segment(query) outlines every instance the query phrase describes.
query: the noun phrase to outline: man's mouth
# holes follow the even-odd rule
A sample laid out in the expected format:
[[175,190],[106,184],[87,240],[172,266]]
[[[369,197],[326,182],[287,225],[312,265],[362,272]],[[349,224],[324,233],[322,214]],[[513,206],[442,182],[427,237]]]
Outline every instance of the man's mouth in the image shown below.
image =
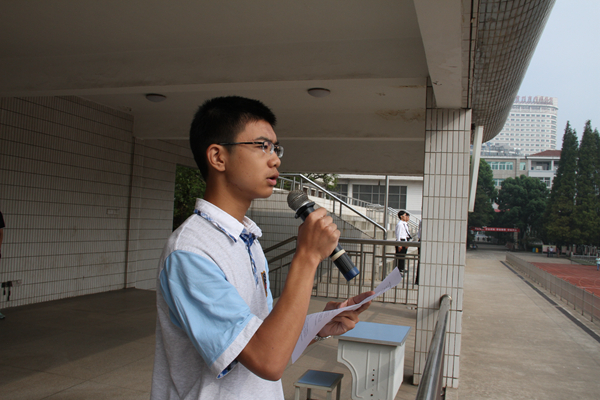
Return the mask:
[[275,186],[277,184],[277,180],[279,176],[280,175],[276,174],[268,178],[267,179],[272,186]]

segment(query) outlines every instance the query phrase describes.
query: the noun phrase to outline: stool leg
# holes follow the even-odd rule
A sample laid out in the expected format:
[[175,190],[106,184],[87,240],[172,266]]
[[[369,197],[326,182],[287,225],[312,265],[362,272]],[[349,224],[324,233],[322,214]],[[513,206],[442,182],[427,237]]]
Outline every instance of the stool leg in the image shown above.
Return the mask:
[[332,400],[332,391],[327,391],[327,400]]
[[337,386],[336,400],[340,400],[341,385],[341,381],[340,381]]
[[311,392],[312,390],[311,388],[307,388],[307,400],[310,400],[311,396]]
[[300,389],[301,388],[297,387],[295,389],[295,395],[294,399],[296,400],[300,400]]

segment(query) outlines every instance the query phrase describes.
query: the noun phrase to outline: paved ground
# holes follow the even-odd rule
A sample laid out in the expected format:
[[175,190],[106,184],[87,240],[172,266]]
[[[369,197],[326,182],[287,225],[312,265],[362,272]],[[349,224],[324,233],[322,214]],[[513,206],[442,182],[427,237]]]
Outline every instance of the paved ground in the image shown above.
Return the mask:
[[[7,318],[0,321],[0,400],[145,400],[149,398],[154,356],[156,315],[155,292],[131,289],[73,298],[2,310]],[[294,399],[293,384],[308,368],[343,373],[341,399],[350,399],[352,377],[347,367],[337,361],[337,340],[330,339],[309,347],[296,363],[288,366],[282,379],[286,400]],[[416,310],[403,305],[375,303],[362,316],[363,321],[413,326],[406,342],[405,367],[405,381],[395,399],[400,400],[414,399],[418,388],[411,384],[414,352]],[[321,311],[329,299],[313,298],[309,312]],[[313,399],[325,399],[324,392],[313,391]]]
[[[125,400],[148,399],[154,354],[155,293],[150,291],[125,290],[8,309],[4,310],[5,320],[0,321],[0,400],[33,400],[38,399],[61,400]],[[506,257],[503,247],[479,248],[468,252],[465,280],[460,385],[459,389],[449,391],[448,399],[600,399],[600,344],[499,261]],[[293,399],[293,382],[308,369],[321,369],[344,373],[342,399],[350,399],[351,374],[345,366],[337,362],[337,340],[331,339],[310,347],[294,365],[289,365],[282,379],[286,400]],[[363,320],[391,324],[415,326],[416,311],[407,306],[378,303],[363,314]],[[411,385],[414,350],[414,329],[407,339],[406,348],[405,380],[395,400],[415,399],[417,387]],[[566,262],[525,253],[516,254],[533,262]],[[320,311],[327,299],[312,299],[310,312]],[[587,327],[600,334],[598,326],[582,320]],[[321,392],[313,392],[313,398],[324,399]]]
[[[505,250],[500,247],[480,248],[479,250],[469,251],[464,284],[463,322],[460,385],[453,395],[460,400],[483,399],[600,399],[600,344],[596,340],[569,319],[547,300],[529,286],[521,278],[500,262],[505,259]],[[542,255],[533,258],[525,253],[515,253],[531,261],[546,261]],[[600,329],[588,321],[582,320],[583,324],[598,333]]]

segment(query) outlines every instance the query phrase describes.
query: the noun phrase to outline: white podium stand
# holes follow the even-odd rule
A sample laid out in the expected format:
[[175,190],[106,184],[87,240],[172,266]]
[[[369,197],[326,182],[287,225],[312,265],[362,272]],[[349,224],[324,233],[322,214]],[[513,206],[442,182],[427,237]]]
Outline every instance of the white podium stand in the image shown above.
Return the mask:
[[376,400],[393,400],[403,380],[404,358],[404,344],[411,327],[364,322],[358,322],[354,329],[342,335],[335,337],[339,340],[337,361],[343,363],[350,369],[352,376],[352,399],[357,400],[365,399]]

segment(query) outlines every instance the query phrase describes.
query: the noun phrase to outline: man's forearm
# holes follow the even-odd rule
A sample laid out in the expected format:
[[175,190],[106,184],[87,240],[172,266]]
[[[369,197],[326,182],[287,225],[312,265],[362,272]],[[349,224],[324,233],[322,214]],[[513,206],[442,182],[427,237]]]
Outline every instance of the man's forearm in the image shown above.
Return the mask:
[[294,257],[287,277],[284,289],[278,301],[269,315],[264,321],[241,353],[238,359],[244,366],[263,379],[274,380],[279,380],[288,363],[304,324],[310,301],[316,268],[319,265],[300,257]]
[[290,267],[283,291],[278,301],[272,311],[255,333],[237,358],[244,366],[263,379],[276,380],[280,378],[287,365],[302,329],[308,309],[316,270],[320,262],[332,252],[339,239],[340,233],[330,216],[326,215],[326,209],[318,209],[310,214],[301,225],[298,232],[296,251]]

